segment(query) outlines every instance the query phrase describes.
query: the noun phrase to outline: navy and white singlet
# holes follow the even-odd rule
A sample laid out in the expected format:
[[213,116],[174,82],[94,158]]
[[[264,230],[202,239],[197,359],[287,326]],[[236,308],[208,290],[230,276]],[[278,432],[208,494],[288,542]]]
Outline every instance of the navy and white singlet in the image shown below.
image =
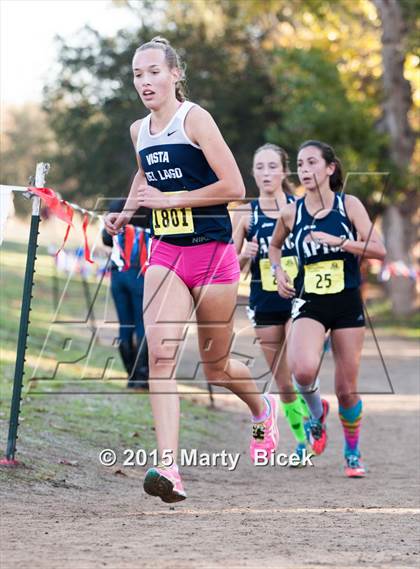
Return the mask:
[[[282,312],[291,310],[291,300],[282,298],[278,293],[276,281],[272,271],[268,253],[270,243],[275,226],[277,222],[277,218],[268,217],[261,208],[258,199],[251,201],[251,220],[246,240],[251,241],[255,236],[258,244],[258,252],[251,264],[251,278],[249,307],[258,312]],[[297,274],[297,259],[293,241],[293,236],[289,235],[282,249],[282,266],[292,278]],[[287,204],[295,201],[293,196],[286,194]]]
[[[184,126],[187,114],[195,104],[186,100],[180,106],[167,126],[157,134],[150,134],[150,114],[142,121],[136,146],[147,183],[163,192],[193,191],[217,182],[218,178],[208,163],[202,149],[188,138]],[[231,222],[226,204],[198,207],[171,208],[151,211],[151,234],[168,243],[176,245],[196,245],[213,241],[230,243],[232,234]]]
[[351,253],[343,251],[340,246],[332,247],[326,244],[317,243],[312,240],[305,241],[311,231],[321,231],[344,239],[356,240],[357,233],[347,214],[345,207],[345,193],[336,193],[334,198],[333,207],[326,216],[318,219],[307,211],[304,197],[296,201],[296,212],[293,230],[294,242],[299,263],[299,271],[295,283],[297,296],[309,294],[322,295],[336,294],[346,289],[355,289],[359,287],[361,282],[359,263],[359,258]]

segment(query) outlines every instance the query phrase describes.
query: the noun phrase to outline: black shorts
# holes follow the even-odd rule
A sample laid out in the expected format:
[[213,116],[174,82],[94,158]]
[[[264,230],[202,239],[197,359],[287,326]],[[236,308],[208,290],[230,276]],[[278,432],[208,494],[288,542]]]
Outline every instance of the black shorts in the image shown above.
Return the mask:
[[325,327],[326,331],[330,329],[332,330],[346,328],[361,327],[365,326],[365,320],[362,301],[360,295],[360,291],[357,287],[356,289],[346,289],[339,293],[326,295],[304,294],[301,299],[294,299],[292,307],[292,317],[293,321],[302,318],[309,318],[318,321]]
[[271,312],[266,312],[258,311],[258,309],[252,309],[249,307],[247,307],[247,312],[248,316],[254,327],[258,327],[275,326],[285,325],[291,316],[291,310]]

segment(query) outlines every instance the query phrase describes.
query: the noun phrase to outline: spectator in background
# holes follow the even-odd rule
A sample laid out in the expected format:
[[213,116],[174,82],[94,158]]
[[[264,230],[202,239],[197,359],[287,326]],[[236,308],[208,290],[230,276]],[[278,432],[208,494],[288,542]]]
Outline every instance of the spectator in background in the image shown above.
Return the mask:
[[[126,226],[122,232],[113,237],[103,230],[103,244],[112,248],[111,261],[111,290],[119,320],[119,349],[121,357],[128,375],[127,389],[148,389],[148,377],[149,373],[147,344],[143,320],[143,305],[144,275],[146,267],[149,234],[147,228],[149,214],[143,215],[138,210],[132,219],[132,224]],[[109,212],[120,212],[125,204],[126,199],[117,199],[111,202]],[[136,341],[134,341],[134,331],[136,336]]]

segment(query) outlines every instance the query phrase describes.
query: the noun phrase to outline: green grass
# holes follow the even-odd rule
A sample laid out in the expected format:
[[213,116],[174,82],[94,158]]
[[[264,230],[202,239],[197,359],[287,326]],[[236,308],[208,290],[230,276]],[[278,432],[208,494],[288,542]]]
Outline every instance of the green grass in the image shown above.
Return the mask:
[[[152,416],[148,397],[140,394],[127,394],[125,374],[112,340],[117,332],[117,325],[100,336],[102,341],[92,343],[92,336],[87,319],[87,308],[80,276],[73,277],[66,289],[61,308],[56,312],[53,302],[53,286],[54,264],[44,247],[38,250],[25,373],[17,452],[17,458],[26,464],[26,468],[15,470],[0,469],[0,479],[10,483],[44,481],[54,485],[65,479],[69,466],[61,464],[61,460],[97,461],[98,451],[103,448],[144,448],[149,451],[155,447],[155,440]],[[0,250],[0,400],[1,450],[5,450],[11,398],[27,246],[16,243],[4,243]],[[189,400],[182,400],[181,443],[186,447],[197,446],[216,436],[215,423],[228,420],[228,415],[193,403]],[[402,321],[392,316],[389,301],[379,299],[367,307],[377,332],[412,338],[418,337],[420,318],[418,314]],[[98,323],[106,316],[108,322],[115,322],[115,314],[106,279],[99,291],[96,279],[91,279],[89,285],[92,296],[97,292],[94,308]],[[61,294],[65,289],[67,278],[58,275],[58,288]],[[67,363],[59,366],[55,375],[56,359]],[[107,369],[101,378],[106,363]]]
[[377,330],[388,335],[394,335],[408,339],[416,339],[420,338],[420,315],[419,311],[416,311],[412,314],[403,318],[395,316],[392,312],[391,307],[391,303],[389,299],[380,299],[368,305],[368,312],[376,331]]
[[[21,414],[16,457],[25,464],[26,468],[16,470],[0,469],[0,479],[15,483],[20,480],[26,483],[37,480],[57,484],[65,478],[68,465],[60,464],[60,460],[97,460],[98,451],[103,448],[123,449],[127,448],[152,450],[155,446],[154,428],[148,395],[127,392],[125,373],[112,340],[117,330],[116,325],[108,334],[108,338],[91,346],[92,334],[86,321],[87,309],[80,277],[76,275],[69,284],[60,311],[55,315],[52,290],[53,262],[45,249],[39,247],[38,252],[27,350]],[[6,443],[20,313],[26,255],[26,248],[20,244],[4,243],[0,253],[0,329],[0,395],[1,455]],[[187,446],[199,445],[212,429],[214,422],[220,420],[221,414],[202,405],[197,405],[188,400],[181,400],[181,440]],[[105,313],[108,299],[109,320],[115,320],[108,282],[104,281],[95,301],[95,313],[99,322]],[[106,362],[113,364],[102,379],[80,379],[83,375],[88,378],[99,378]],[[58,368],[58,373],[54,375],[57,357],[69,363]],[[58,276],[59,293],[65,289],[66,278]],[[97,288],[96,278],[89,281],[92,297]],[[40,367],[33,372],[37,361]]]

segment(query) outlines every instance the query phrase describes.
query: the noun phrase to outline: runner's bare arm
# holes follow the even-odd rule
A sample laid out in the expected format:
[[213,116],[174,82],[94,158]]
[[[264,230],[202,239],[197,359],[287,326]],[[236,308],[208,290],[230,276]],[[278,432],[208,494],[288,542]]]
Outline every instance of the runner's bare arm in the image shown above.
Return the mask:
[[296,208],[295,204],[291,203],[283,207],[281,211],[274,230],[273,233],[269,248],[269,257],[272,265],[280,265],[281,259],[281,250],[286,240],[292,229]]
[[138,202],[137,189],[139,185],[147,183],[144,173],[142,169],[139,156],[136,148],[139,130],[141,125],[142,119],[139,119],[133,123],[130,127],[130,133],[135,152],[138,169],[133,179],[128,197],[123,212],[131,217],[135,212],[138,208]]
[[360,200],[354,196],[346,195],[346,207],[349,219],[357,230],[358,239],[355,241],[351,239],[341,237],[324,232],[318,231],[311,232],[310,238],[333,247],[340,247],[343,251],[366,258],[373,258],[381,260],[385,258],[386,252],[385,248],[378,234],[374,228],[367,212]]
[[285,206],[281,211],[275,227],[269,247],[269,256],[271,264],[274,268],[277,282],[278,292],[283,298],[292,298],[296,293],[288,275],[281,267],[281,260],[282,254],[281,250],[285,242],[287,237],[291,232],[295,216],[296,206],[293,202]]
[[146,182],[145,178],[136,149],[137,139],[139,130],[141,123],[141,119],[133,123],[130,128],[130,134],[135,149],[138,168],[131,185],[130,191],[123,209],[120,213],[110,213],[105,216],[104,221],[106,231],[111,235],[116,235],[121,232],[123,227],[129,222],[139,206],[137,194],[137,189],[140,184],[145,184]]
[[201,107],[193,107],[186,117],[185,130],[190,139],[201,148],[210,166],[216,174],[218,181],[193,192],[178,193],[169,197],[170,207],[201,207],[231,202],[243,198],[245,194],[245,187],[239,169],[231,151],[224,140],[220,131],[211,115]]
[[346,240],[342,246],[342,250],[366,258],[384,260],[386,253],[385,247],[378,233],[375,229],[364,206],[358,198],[354,196],[348,195],[346,201],[346,207],[349,217],[357,231],[358,237],[358,241]]
[[248,220],[250,212],[250,208],[249,204],[242,205],[241,204],[231,212],[233,241],[234,241],[236,251],[239,256],[245,240],[248,227]]
[[241,270],[248,266],[251,259],[253,257],[257,254],[258,248],[258,244],[254,241],[246,242],[245,247],[244,244],[248,233],[251,210],[250,204],[246,204],[244,205],[240,205],[237,209],[233,211],[232,221],[233,231],[233,238]]

